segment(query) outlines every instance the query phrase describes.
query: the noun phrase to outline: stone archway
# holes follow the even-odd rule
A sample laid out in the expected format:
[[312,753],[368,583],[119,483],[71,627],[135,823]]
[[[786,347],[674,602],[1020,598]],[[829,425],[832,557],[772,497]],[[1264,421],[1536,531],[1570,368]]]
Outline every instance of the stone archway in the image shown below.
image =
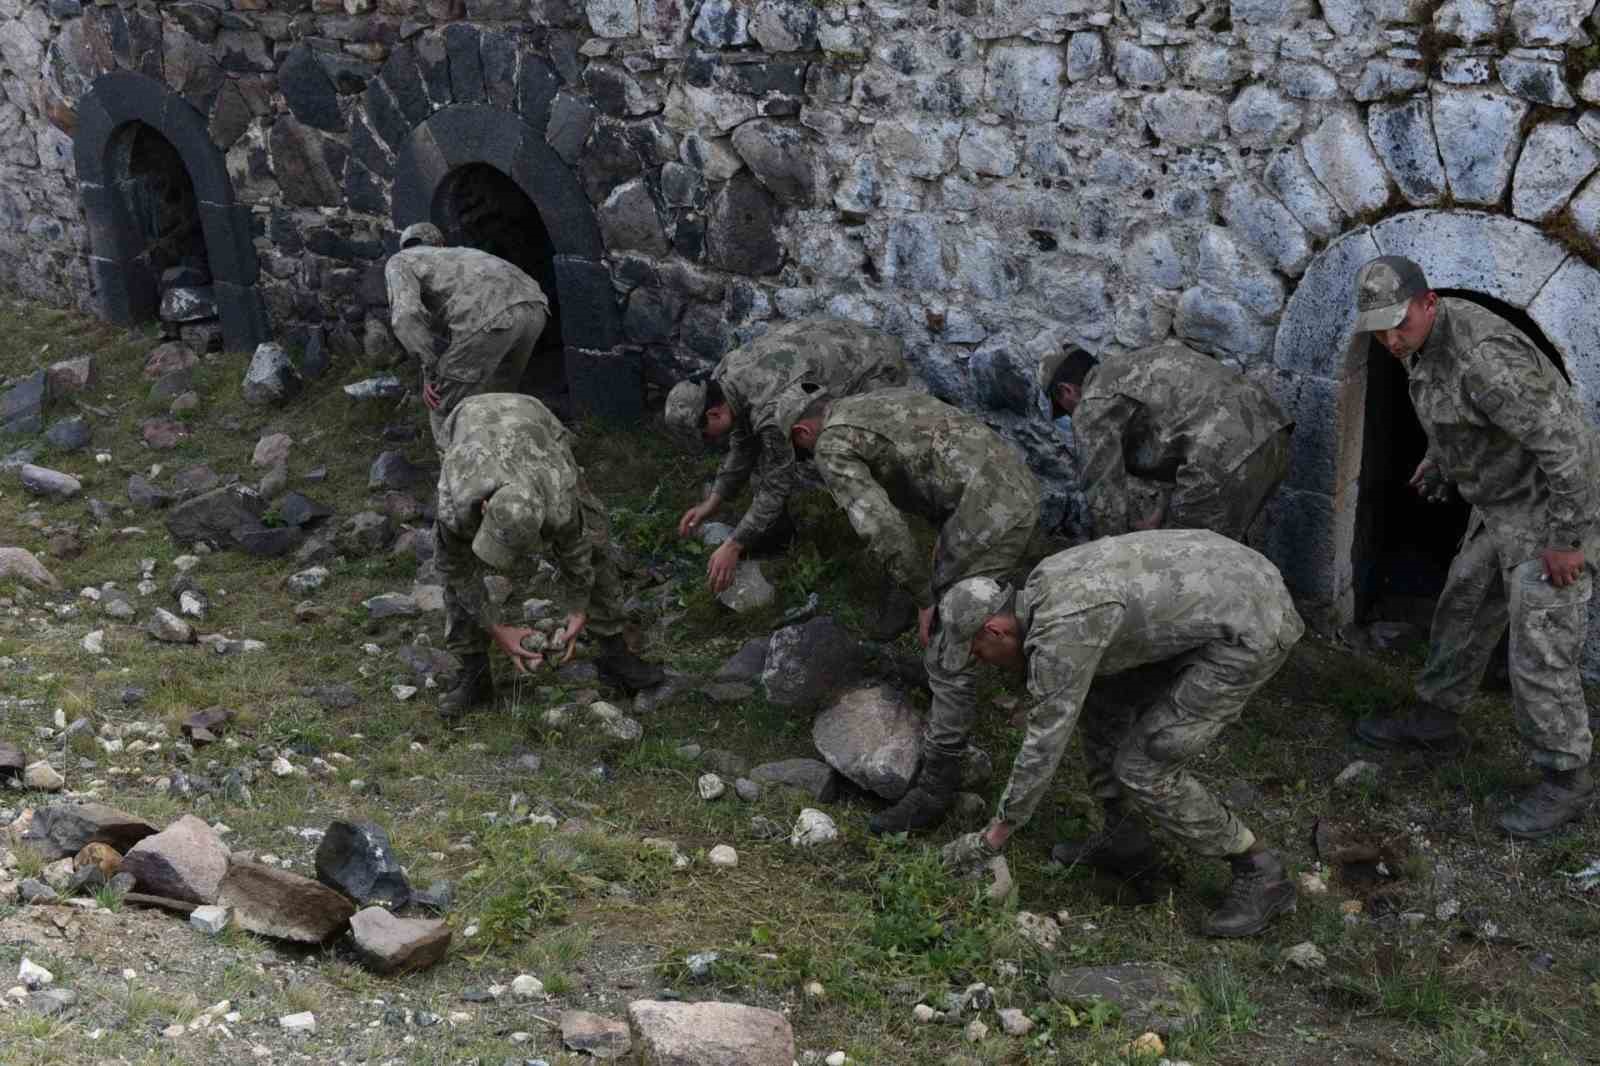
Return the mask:
[[468,166],[488,166],[509,178],[536,208],[551,242],[555,293],[552,300],[560,307],[559,327],[569,396],[575,412],[623,420],[637,418],[642,406],[642,379],[637,356],[623,353],[620,317],[597,218],[577,178],[541,132],[508,110],[468,104],[447,106],[416,126],[397,151],[391,215],[397,230],[417,221],[445,222],[443,201],[451,175]]
[[[1533,225],[1502,216],[1470,211],[1418,210],[1339,236],[1311,263],[1286,306],[1276,337],[1274,357],[1297,418],[1291,473],[1274,506],[1267,547],[1311,622],[1329,630],[1354,620],[1354,558],[1368,369],[1364,339],[1354,334],[1353,278],[1363,263],[1382,254],[1402,254],[1419,263],[1433,287],[1481,294],[1524,312],[1558,352],[1587,412],[1600,422],[1600,273]],[[1585,659],[1586,676],[1600,679],[1600,604],[1592,609]]]
[[160,135],[181,161],[197,205],[201,232],[227,349],[250,350],[270,335],[269,323],[256,286],[258,269],[248,209],[236,203],[222,152],[212,143],[206,118],[188,102],[151,77],[126,71],[100,76],[77,105],[77,124],[73,145],[76,171],[91,243],[90,268],[99,312],[112,322],[133,323],[154,315],[155,279],[140,258],[144,250],[138,225],[117,188],[117,154],[126,146],[128,129],[138,123]]

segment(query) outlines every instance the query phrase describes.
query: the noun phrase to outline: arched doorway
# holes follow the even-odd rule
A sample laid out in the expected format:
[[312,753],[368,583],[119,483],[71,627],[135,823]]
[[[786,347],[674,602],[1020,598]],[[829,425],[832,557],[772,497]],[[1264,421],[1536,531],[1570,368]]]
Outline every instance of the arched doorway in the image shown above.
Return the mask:
[[132,239],[138,249],[127,266],[130,310],[137,322],[156,317],[164,278],[181,281],[184,287],[209,286],[211,278],[197,199],[192,182],[175,147],[154,128],[138,120],[121,128],[113,139],[111,151],[111,179],[132,226]]
[[[1417,261],[1436,290],[1487,305],[1520,326],[1567,375],[1591,419],[1600,420],[1600,273],[1532,225],[1482,212],[1418,210],[1339,236],[1308,268],[1286,306],[1277,334],[1273,358],[1293,397],[1297,424],[1289,480],[1274,507],[1267,546],[1311,622],[1332,630],[1365,614],[1396,556],[1425,561],[1406,578],[1427,599],[1430,583],[1443,584],[1437,563],[1459,538],[1461,513],[1391,510],[1424,448],[1413,417],[1395,359],[1370,350],[1370,338],[1354,334],[1353,280],[1361,265],[1380,254],[1400,254]],[[1592,606],[1585,660],[1585,675],[1600,679],[1600,604]]]
[[555,249],[537,207],[512,178],[487,163],[470,163],[448,173],[435,195],[432,217],[450,243],[480,249],[508,261],[535,279],[549,301],[549,316],[535,352],[524,375],[521,390],[537,396],[560,415],[569,415],[559,297],[554,261]]

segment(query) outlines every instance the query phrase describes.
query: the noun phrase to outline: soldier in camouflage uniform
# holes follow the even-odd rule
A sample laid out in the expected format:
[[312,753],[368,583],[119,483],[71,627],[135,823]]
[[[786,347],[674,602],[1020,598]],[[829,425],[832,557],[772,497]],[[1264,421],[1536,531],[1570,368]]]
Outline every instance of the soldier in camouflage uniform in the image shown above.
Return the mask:
[[602,653],[596,665],[604,677],[634,691],[660,683],[662,670],[634,656],[623,639],[623,593],[610,549],[606,511],[589,490],[569,447],[567,430],[537,399],[519,394],[491,393],[467,398],[441,423],[440,440],[443,453],[434,530],[436,563],[444,579],[446,616],[445,648],[463,661],[456,683],[441,700],[440,714],[450,721],[494,697],[485,636],[511,659],[519,673],[542,664],[543,655],[522,646],[534,632],[509,620],[502,605],[489,596],[483,579],[491,573],[514,577],[533,573],[547,544],[577,599],[558,639],[570,659],[580,632],[598,635]]
[[729,436],[729,449],[709,495],[681,516],[679,534],[689,536],[726,501],[738,493],[756,470],[760,472],[751,504],[732,534],[713,554],[708,564],[708,583],[715,594],[730,585],[741,555],[760,543],[777,539],[786,523],[785,502],[797,487],[799,476],[795,454],[787,436],[775,429],[774,401],[786,389],[802,379],[824,386],[832,396],[845,396],[905,383],[909,376],[900,339],[842,319],[813,317],[780,324],[725,356],[706,381],[692,379],[677,384],[668,395],[664,415],[669,427],[683,434],[697,434],[710,444]]
[[[1070,415],[1079,459],[1082,487],[1099,537],[1143,529],[1210,529],[1243,543],[1251,524],[1287,473],[1291,423],[1261,386],[1208,356],[1173,342],[1096,361],[1075,347],[1052,355],[1040,363],[1040,384],[1050,399],[1053,416]],[[1130,499],[1131,478],[1161,484],[1165,501],[1152,513],[1142,513]]]
[[1429,499],[1456,492],[1473,507],[1467,531],[1436,606],[1427,661],[1415,687],[1419,703],[1407,713],[1372,716],[1357,725],[1365,741],[1384,746],[1451,746],[1460,739],[1458,716],[1477,688],[1500,636],[1510,628],[1509,662],[1517,726],[1543,778],[1499,818],[1504,831],[1519,838],[1540,838],[1581,815],[1594,789],[1589,767],[1593,743],[1579,670],[1600,527],[1600,436],[1583,413],[1571,388],[1541,351],[1516,327],[1484,307],[1430,291],[1419,266],[1404,257],[1385,256],[1366,263],[1356,278],[1357,330],[1369,332],[1407,367],[1411,400],[1430,444],[1410,483]]
[[[442,423],[464,398],[486,392],[518,392],[523,372],[546,322],[549,304],[538,283],[514,265],[488,253],[465,247],[444,248],[442,233],[429,222],[408,226],[401,235],[401,251],[390,257],[385,269],[393,332],[402,346],[422,363],[423,401],[428,408],[435,446],[442,451]],[[436,350],[436,337],[442,333],[445,344],[442,353]]]
[[1088,860],[1113,870],[1134,872],[1154,865],[1154,844],[1140,820],[1145,817],[1195,853],[1229,860],[1234,875],[1225,902],[1202,923],[1207,936],[1252,936],[1295,903],[1295,890],[1281,860],[1185,769],[1239,716],[1250,697],[1275,675],[1305,630],[1276,567],[1255,551],[1210,531],[1152,531],[1105,538],[1050,556],[1033,570],[1020,594],[987,577],[962,581],[947,592],[939,609],[954,654],[1025,672],[1031,699],[1026,736],[990,827],[954,840],[945,850],[946,861],[960,866],[995,855],[1013,831],[1033,817],[1055,774],[1081,711],[1090,788],[1106,807],[1105,854]]
[[[837,400],[804,382],[780,397],[777,419],[798,450],[812,453],[827,488],[891,578],[911,595],[919,609],[919,629],[933,701],[923,742],[922,763],[916,783],[896,805],[870,819],[873,832],[900,832],[932,827],[943,821],[959,785],[961,760],[976,704],[977,677],[963,647],[953,649],[933,609],[943,591],[962,579],[984,576],[1005,579],[1018,564],[1039,520],[1040,489],[1018,452],[980,421],[918,390],[900,387]],[[921,516],[940,530],[931,561],[917,546],[902,511]]]

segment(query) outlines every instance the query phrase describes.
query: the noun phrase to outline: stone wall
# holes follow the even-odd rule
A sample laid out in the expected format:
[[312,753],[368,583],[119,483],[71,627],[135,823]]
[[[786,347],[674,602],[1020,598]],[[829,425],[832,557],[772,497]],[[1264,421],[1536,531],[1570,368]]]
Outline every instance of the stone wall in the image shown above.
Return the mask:
[[1599,276],[1587,265],[1600,246],[1600,115],[1592,0],[994,0],[846,4],[764,0],[198,0],[174,3],[0,0],[0,282],[41,298],[98,307],[92,260],[113,262],[74,172],[111,132],[84,105],[115,71],[144,81],[166,127],[204,128],[226,171],[207,246],[247,233],[257,263],[233,282],[259,299],[261,327],[292,343],[324,342],[340,360],[390,357],[380,267],[400,225],[438,213],[437,193],[450,170],[482,161],[513,177],[536,204],[556,246],[554,270],[573,392],[624,416],[687,368],[709,361],[775,319],[824,310],[898,332],[935,392],[977,410],[1020,442],[1049,486],[1050,515],[1074,523],[1070,461],[1040,412],[1030,375],[1040,353],[1068,339],[1104,351],[1178,337],[1266,379],[1299,419],[1293,482],[1274,512],[1269,545],[1311,614],[1332,624],[1346,618],[1366,364],[1350,355],[1348,279],[1374,250],[1407,250],[1447,282],[1524,307],[1561,351],[1589,403],[1600,397]]

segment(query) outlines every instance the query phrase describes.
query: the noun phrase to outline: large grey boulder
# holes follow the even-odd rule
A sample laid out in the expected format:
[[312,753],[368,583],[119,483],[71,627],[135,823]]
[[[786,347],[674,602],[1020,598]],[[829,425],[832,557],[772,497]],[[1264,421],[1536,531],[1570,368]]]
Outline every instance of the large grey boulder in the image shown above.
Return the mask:
[[802,624],[783,628],[773,634],[761,677],[762,684],[770,701],[782,706],[819,705],[832,694],[860,680],[865,666],[865,656],[857,640],[829,617],[820,617]]
[[315,881],[255,862],[232,861],[219,887],[216,903],[233,909],[237,926],[249,932],[302,943],[321,944],[346,929],[356,908],[345,896]]
[[201,541],[220,546],[235,544],[235,531],[262,528],[261,517],[265,510],[265,502],[251,488],[232,484],[209,491],[172,507],[166,514],[165,525],[173,540],[183,547]]
[[1050,995],[1055,1001],[1088,1005],[1101,1000],[1119,1008],[1122,1023],[1132,1030],[1151,1030],[1165,1034],[1181,1030],[1191,1015],[1185,1005],[1190,995],[1185,975],[1166,963],[1130,963],[1077,967],[1052,973],[1047,982]]
[[925,723],[924,717],[896,691],[883,685],[849,691],[814,720],[812,741],[829,765],[854,783],[889,800],[897,800],[906,792],[916,775]]
[[241,386],[242,395],[246,402],[257,405],[282,403],[297,394],[303,386],[303,379],[282,346],[272,342],[263,342],[256,348]]
[[778,209],[770,193],[749,173],[741,172],[726,182],[713,199],[708,210],[706,233],[706,252],[708,261],[714,266],[735,273],[759,276],[775,273],[783,263],[783,247],[775,234],[780,219]]
[[30,464],[23,464],[19,470],[19,478],[24,489],[33,494],[57,500],[65,500],[73,498],[81,492],[82,486],[78,479],[66,473]]
[[120,852],[126,852],[143,839],[156,833],[158,828],[143,819],[107,805],[92,802],[77,804],[61,804],[37,811],[23,836],[23,841],[43,853],[47,861],[74,856],[90,843],[104,843]]
[[797,1056],[790,1022],[774,1011],[721,1001],[693,1003],[642,1000],[629,1003],[628,1016],[632,1035],[644,1061],[656,1066],[791,1066]]
[[48,569],[44,567],[32,553],[25,549],[17,547],[0,547],[0,580],[13,579],[34,587],[53,589],[59,587],[59,581]]
[[48,382],[46,370],[38,370],[0,395],[0,434],[37,434],[43,429],[43,408],[48,396]]
[[123,856],[122,869],[133,875],[141,891],[154,895],[203,904],[213,903],[228,868],[229,850],[208,824],[193,815],[185,815],[167,829],[141,840]]

